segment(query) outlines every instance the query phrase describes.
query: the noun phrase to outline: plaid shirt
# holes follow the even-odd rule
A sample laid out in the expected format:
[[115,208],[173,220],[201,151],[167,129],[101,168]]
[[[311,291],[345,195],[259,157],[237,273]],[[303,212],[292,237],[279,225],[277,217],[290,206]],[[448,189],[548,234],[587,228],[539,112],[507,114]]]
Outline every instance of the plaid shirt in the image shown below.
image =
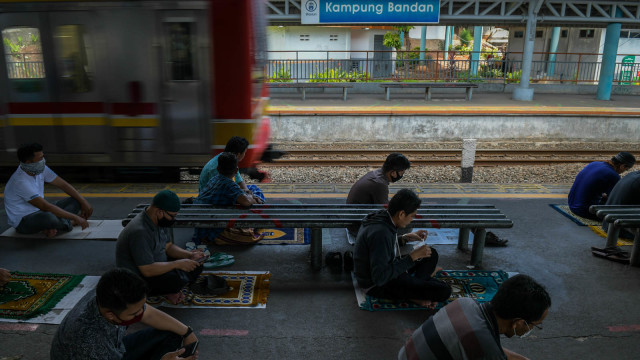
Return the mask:
[[[236,204],[236,201],[239,196],[244,194],[244,192],[237,183],[225,176],[218,174],[208,182],[204,189],[194,201],[194,204],[205,204],[225,206]],[[225,229],[196,228],[194,232],[193,240],[196,244],[200,244],[203,239],[212,242]]]

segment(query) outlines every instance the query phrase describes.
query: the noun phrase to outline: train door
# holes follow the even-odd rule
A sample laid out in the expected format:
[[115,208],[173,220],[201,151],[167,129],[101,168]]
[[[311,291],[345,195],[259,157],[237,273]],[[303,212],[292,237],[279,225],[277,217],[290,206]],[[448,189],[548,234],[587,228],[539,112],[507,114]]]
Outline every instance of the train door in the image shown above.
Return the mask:
[[181,10],[179,11],[162,11],[160,17],[160,25],[163,37],[162,65],[161,67],[163,83],[162,90],[162,98],[164,139],[168,152],[175,154],[194,154],[207,152],[208,117],[205,107],[205,79],[209,78],[208,67],[208,57],[206,11]]
[[107,152],[109,136],[105,136],[108,132],[106,113],[98,75],[105,72],[98,68],[96,52],[99,48],[96,28],[98,27],[99,18],[96,12],[80,11],[72,12],[50,12],[49,17],[49,31],[53,37],[53,41],[56,75],[55,82],[57,91],[56,95],[58,103],[59,120],[64,129],[63,138],[59,142],[60,150],[73,155],[78,162],[84,162],[83,157],[92,154]]
[[54,70],[51,66],[51,37],[47,36],[48,18],[45,12],[15,13],[8,12],[0,14],[0,28],[3,44],[3,55],[0,61],[0,91],[2,95],[3,109],[6,113],[6,124],[2,149],[9,150],[16,149],[21,143],[37,141],[41,143],[47,152],[55,153],[59,150],[56,139],[60,136],[60,130],[54,121],[52,103],[52,74]]

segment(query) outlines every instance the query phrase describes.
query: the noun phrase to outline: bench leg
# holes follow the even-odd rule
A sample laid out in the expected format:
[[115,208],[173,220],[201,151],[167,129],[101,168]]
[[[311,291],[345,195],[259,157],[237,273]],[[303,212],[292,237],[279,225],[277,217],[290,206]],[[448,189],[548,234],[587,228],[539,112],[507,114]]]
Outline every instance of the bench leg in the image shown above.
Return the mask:
[[304,101],[306,98],[306,90],[303,86],[302,91],[302,100]]
[[320,270],[322,266],[322,228],[311,228],[310,239],[310,248],[311,266],[313,270]]
[[390,92],[390,88],[386,87],[385,88],[386,100],[389,101]]
[[640,267],[640,228],[636,229],[635,228],[635,232],[634,241],[630,257],[630,264],[631,266]]
[[466,90],[467,95],[466,98],[467,96],[467,101],[471,101],[472,95],[472,88],[467,88],[467,92]]
[[428,87],[426,89],[426,100],[429,101],[430,101],[432,97],[431,89],[432,88]]
[[470,229],[464,228],[460,228],[459,231],[458,246],[457,248],[462,251],[468,251],[469,230]]
[[347,87],[343,88],[343,101],[346,101],[347,99],[347,88],[345,88]]
[[472,249],[471,260],[470,265],[477,267],[482,264],[483,252],[485,243],[486,233],[486,229],[477,229],[474,233],[474,239]]
[[606,248],[616,247],[617,245],[617,241],[619,237],[620,229],[621,228],[616,226],[612,223],[609,223],[609,225],[607,233],[607,241],[605,247]]

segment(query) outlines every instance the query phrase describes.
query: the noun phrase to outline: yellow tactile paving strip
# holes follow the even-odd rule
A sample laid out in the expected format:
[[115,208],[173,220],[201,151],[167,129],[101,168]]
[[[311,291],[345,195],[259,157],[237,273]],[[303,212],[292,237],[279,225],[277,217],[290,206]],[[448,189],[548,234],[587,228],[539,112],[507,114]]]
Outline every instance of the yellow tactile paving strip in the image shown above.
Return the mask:
[[[409,188],[417,192],[421,198],[566,198],[571,184],[426,184],[408,184],[404,185],[391,185],[391,194],[402,188]],[[131,183],[93,184],[81,183],[73,184],[82,195],[88,198],[149,198],[161,190],[168,189],[173,191],[183,198],[198,195],[198,184],[178,184],[156,183],[149,184]],[[305,198],[345,198],[350,188],[350,184],[270,184],[258,184],[268,198],[284,198],[288,199]],[[61,191],[54,187],[47,185],[45,189],[45,196],[52,197],[64,195]],[[4,192],[4,185],[1,185],[0,192]]]
[[287,106],[275,105],[268,108],[268,114],[273,115],[342,115],[346,114],[363,115],[449,115],[453,114],[462,115],[484,115],[489,114],[512,115],[557,115],[606,116],[640,116],[640,109],[628,107],[595,107],[573,106],[495,106],[474,106],[470,105],[460,106],[384,106],[380,105],[362,106]]

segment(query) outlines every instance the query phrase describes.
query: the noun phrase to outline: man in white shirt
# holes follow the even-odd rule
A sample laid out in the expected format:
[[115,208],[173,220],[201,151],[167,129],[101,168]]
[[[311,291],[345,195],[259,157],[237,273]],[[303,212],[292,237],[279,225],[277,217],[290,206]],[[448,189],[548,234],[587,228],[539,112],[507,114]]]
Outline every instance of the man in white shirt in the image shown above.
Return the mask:
[[[20,146],[17,153],[20,165],[11,177],[5,187],[4,196],[4,203],[9,225],[15,228],[18,233],[29,234],[44,232],[47,237],[55,236],[59,232],[71,231],[74,225],[79,225],[84,229],[89,226],[87,220],[94,211],[88,201],[78,193],[76,189],[52,171],[45,163],[43,148],[39,143],[33,143]],[[44,199],[44,182],[53,184],[71,197],[52,203]]]

